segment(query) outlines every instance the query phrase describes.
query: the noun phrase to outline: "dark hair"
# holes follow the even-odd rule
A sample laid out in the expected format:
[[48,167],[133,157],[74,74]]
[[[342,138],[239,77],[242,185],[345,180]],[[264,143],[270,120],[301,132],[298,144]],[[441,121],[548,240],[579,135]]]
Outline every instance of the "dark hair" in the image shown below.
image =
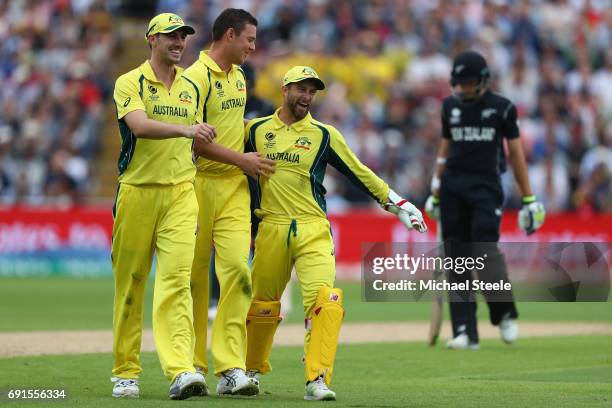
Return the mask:
[[247,23],[256,26],[258,25],[257,19],[247,11],[242,9],[228,8],[221,12],[214,22],[213,27],[213,41],[217,41],[220,40],[229,28],[233,28],[237,35],[241,34]]

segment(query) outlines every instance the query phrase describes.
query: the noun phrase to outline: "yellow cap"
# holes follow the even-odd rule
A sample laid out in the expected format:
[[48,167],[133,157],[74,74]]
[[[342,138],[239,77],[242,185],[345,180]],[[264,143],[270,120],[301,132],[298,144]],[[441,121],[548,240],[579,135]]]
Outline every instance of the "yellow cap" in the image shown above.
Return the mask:
[[169,33],[182,28],[186,31],[187,34],[194,34],[195,32],[194,28],[190,26],[185,24],[182,18],[177,15],[173,13],[163,13],[156,16],[150,20],[147,31],[145,35],[145,39],[148,39],[148,36],[153,35],[160,33]]
[[315,70],[307,66],[295,66],[287,72],[283,78],[283,85],[285,86],[291,83],[295,83],[310,79],[316,83],[318,90],[322,90],[326,88],[323,82],[319,77]]

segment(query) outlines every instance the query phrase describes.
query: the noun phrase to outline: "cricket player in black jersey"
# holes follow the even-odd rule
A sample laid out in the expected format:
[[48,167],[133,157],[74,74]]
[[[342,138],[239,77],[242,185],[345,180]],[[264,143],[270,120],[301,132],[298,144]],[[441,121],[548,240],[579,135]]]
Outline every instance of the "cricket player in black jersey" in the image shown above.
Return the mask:
[[[478,280],[489,282],[508,281],[504,256],[497,248],[502,210],[503,194],[500,178],[506,167],[503,139],[506,139],[509,161],[523,198],[523,206],[519,213],[519,226],[528,234],[535,232],[544,223],[545,213],[543,205],[537,201],[530,188],[526,163],[520,141],[516,107],[510,100],[488,89],[490,73],[485,59],[478,52],[468,51],[460,54],[454,59],[451,74],[452,95],[443,100],[441,117],[443,138],[439,150],[435,172],[431,185],[431,195],[426,202],[426,210],[431,217],[441,221],[445,255],[452,257],[477,257],[487,254],[486,269],[478,273]],[[453,339],[447,343],[447,347],[455,349],[475,349],[479,347],[473,279],[471,272],[448,271],[449,282],[467,282],[467,290],[448,292],[453,333]],[[518,327],[516,321],[518,314],[511,292],[483,291],[489,308],[491,324],[499,326],[502,340],[509,344],[518,338]]]

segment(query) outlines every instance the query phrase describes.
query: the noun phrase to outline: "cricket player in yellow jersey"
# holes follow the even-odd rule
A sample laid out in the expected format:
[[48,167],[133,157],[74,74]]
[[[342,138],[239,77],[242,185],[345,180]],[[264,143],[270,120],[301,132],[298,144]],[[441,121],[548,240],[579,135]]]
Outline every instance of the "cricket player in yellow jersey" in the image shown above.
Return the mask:
[[176,14],[164,13],[151,20],[145,37],[151,49],[151,57],[141,65],[118,78],[115,85],[114,96],[122,145],[119,160],[119,185],[113,213],[112,265],[115,281],[113,320],[113,397],[139,397],[140,353],[145,286],[155,252],[157,257],[153,309],[153,332],[162,370],[170,382],[170,399],[182,399],[207,393],[204,377],[193,367],[193,326],[190,275],[194,249],[198,207],[193,184],[196,171],[192,158],[192,144],[195,139],[211,143],[215,129],[205,124],[192,125],[198,106],[196,95],[190,84],[181,78],[182,69],[176,65],[180,61],[188,35],[195,32]]
[[194,303],[194,326],[196,335],[194,365],[202,373],[208,373],[207,340],[209,289],[208,275],[213,243],[215,250],[215,266],[220,288],[220,295],[216,317],[213,324],[211,347],[215,373],[219,378],[216,393],[250,395],[258,393],[257,383],[245,375],[246,317],[252,297],[251,275],[248,263],[250,247],[250,196],[246,174],[256,177],[273,169],[274,161],[262,158],[256,153],[244,153],[244,113],[246,98],[246,80],[239,66],[255,48],[257,20],[245,10],[229,8],[223,11],[213,23],[213,41],[210,50],[201,52],[198,60],[183,73],[183,77],[190,83],[199,103],[197,121],[214,126],[216,133],[215,143],[207,144],[196,143],[195,151],[198,156],[195,187],[200,209],[198,220],[200,229],[196,239],[196,247],[192,270],[191,290]]
[[347,145],[342,135],[334,127],[318,122],[311,117],[309,110],[317,91],[324,89],[324,84],[312,67],[296,66],[287,72],[282,81],[283,104],[272,116],[251,120],[246,128],[247,150],[260,152],[276,161],[276,171],[270,178],[259,180],[260,200],[255,213],[261,220],[255,242],[255,254],[253,262],[253,301],[247,318],[248,346],[246,366],[250,377],[257,378],[271,370],[269,359],[274,334],[279,323],[280,299],[294,265],[302,291],[304,311],[307,323],[305,341],[305,360],[306,400],[335,400],[336,394],[329,389],[341,323],[344,315],[342,290],[334,288],[335,272],[334,250],[329,222],[326,217],[325,190],[322,183],[327,165],[332,165],[389,211],[397,214],[407,227],[423,232],[427,229],[419,210],[392,191],[386,183],[360,162]]

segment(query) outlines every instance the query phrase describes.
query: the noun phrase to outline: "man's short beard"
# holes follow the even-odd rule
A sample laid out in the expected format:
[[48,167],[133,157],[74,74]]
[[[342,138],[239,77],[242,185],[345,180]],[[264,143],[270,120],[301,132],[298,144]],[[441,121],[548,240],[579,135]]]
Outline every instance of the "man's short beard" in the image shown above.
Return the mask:
[[304,118],[308,113],[308,109],[307,111],[306,109],[303,115],[299,114],[296,108],[297,106],[297,100],[295,103],[289,104],[289,109],[294,117],[295,118],[300,120]]

